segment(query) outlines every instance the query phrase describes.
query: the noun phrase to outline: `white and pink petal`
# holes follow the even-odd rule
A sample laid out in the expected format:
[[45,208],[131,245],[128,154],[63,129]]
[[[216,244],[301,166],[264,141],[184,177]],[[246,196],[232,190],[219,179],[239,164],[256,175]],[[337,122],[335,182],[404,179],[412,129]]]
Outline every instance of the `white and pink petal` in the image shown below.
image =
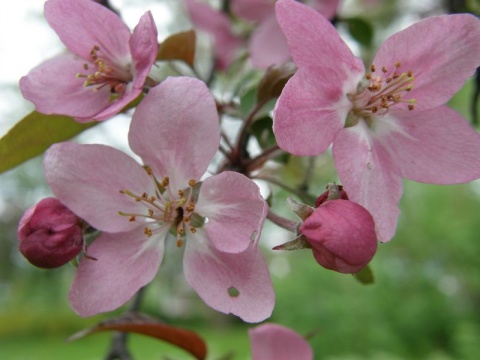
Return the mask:
[[118,213],[147,214],[147,208],[129,196],[119,192],[123,190],[127,190],[140,196],[145,192],[152,195],[155,189],[153,182],[146,172],[144,168],[129,156],[119,150],[103,145],[84,145],[73,143],[60,143],[52,146],[46,153],[44,163],[46,177],[50,187],[57,198],[66,206],[96,229],[113,233],[128,231],[138,226],[138,223],[129,221],[129,216],[123,216]]
[[95,258],[95,260],[83,257],[76,272],[74,280],[69,293],[70,304],[76,313],[82,316],[90,316],[100,313],[114,310],[121,306],[133,297],[138,290],[149,283],[155,276],[162,261],[164,246],[163,238],[157,246],[142,252],[146,239],[142,228],[138,228],[132,231],[124,233],[102,233],[88,248],[87,252],[90,257]]
[[261,322],[270,316],[274,308],[275,297],[268,269],[264,259],[258,248],[252,244],[245,252],[235,254],[219,252],[212,247],[203,228],[192,234],[188,234],[186,247],[184,255],[184,273],[187,281],[207,305],[216,310],[224,313],[236,315],[246,322]]
[[231,253],[236,253],[244,251],[253,243],[257,244],[268,210],[268,206],[261,196],[258,186],[252,181],[243,175],[238,173],[227,171],[220,174],[207,178],[202,184],[195,210],[200,215],[208,219],[204,228],[213,246],[219,251]]
[[369,128],[361,121],[357,126],[347,128],[338,133],[333,145],[333,154],[339,177],[350,200],[359,204],[368,210],[374,218],[378,240],[385,242],[390,240],[395,234],[397,219],[400,213],[398,205],[402,192],[402,184],[398,166],[388,151],[377,138],[372,136]]
[[146,165],[150,166],[160,181],[168,175],[173,192],[187,188],[189,180],[198,180],[203,175],[216,152],[220,142],[220,134],[219,119],[215,101],[204,82],[196,79],[187,77],[169,77],[160,84],[151,89],[139,105],[134,113],[129,133],[129,141],[131,149],[140,156]]

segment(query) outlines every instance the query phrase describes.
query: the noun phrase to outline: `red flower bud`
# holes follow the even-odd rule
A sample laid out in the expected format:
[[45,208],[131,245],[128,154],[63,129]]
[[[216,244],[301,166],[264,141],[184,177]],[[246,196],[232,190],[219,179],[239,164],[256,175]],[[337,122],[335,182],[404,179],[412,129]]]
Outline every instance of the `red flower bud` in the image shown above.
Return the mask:
[[81,252],[83,248],[83,233],[80,219],[72,212],[55,198],[45,198],[25,212],[20,221],[17,234],[20,242],[19,249],[28,261],[34,265],[43,268],[53,268],[61,266],[65,264],[71,260]]
[[[316,200],[314,206],[316,208],[317,208],[326,201],[329,200],[333,200],[332,196],[338,199],[350,200],[348,198],[348,197],[347,193],[343,190],[343,186],[339,185],[331,184],[329,184],[326,191],[319,196]],[[332,194],[332,190],[334,191],[334,195]]]
[[308,216],[301,225],[299,229],[301,233],[311,245],[315,259],[323,267],[343,273],[356,273],[368,264],[375,254],[377,247],[377,241],[374,221],[371,215],[365,208],[348,200],[339,199],[325,201]]

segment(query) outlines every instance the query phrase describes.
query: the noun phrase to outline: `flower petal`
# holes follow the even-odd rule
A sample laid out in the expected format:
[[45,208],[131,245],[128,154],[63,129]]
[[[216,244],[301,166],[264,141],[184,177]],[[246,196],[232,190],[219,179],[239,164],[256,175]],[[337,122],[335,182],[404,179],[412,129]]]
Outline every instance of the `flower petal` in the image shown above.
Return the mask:
[[133,71],[134,76],[133,83],[128,85],[126,90],[120,97],[101,112],[95,116],[95,120],[106,120],[119,112],[132,101],[141,94],[147,77],[154,63],[158,51],[157,30],[151,13],[148,10],[141,18],[134,30],[129,42],[133,61]]
[[208,178],[202,184],[197,203],[195,207],[195,212],[208,219],[205,230],[213,246],[218,250],[223,252],[236,253],[243,251],[253,242],[257,243],[260,236],[264,221],[268,212],[268,206],[261,196],[258,186],[244,175],[234,172],[227,171]]
[[85,59],[91,59],[90,53],[94,46],[98,46],[102,52],[110,59],[120,59],[131,56],[129,54],[128,42],[130,35],[130,31],[117,14],[94,1],[78,0],[48,0],[45,4],[45,16],[49,24],[55,31],[62,41],[70,51]]
[[217,62],[217,66],[221,69],[225,69],[231,64],[235,57],[235,52],[241,44],[241,39],[235,36],[231,30],[232,25],[228,16],[221,12],[214,9],[207,4],[194,0],[184,0],[191,20],[195,27],[213,37],[215,55]]
[[276,4],[276,13],[278,22],[286,37],[292,58],[298,67],[307,66],[317,66],[349,72],[363,72],[363,64],[361,60],[355,57],[343,40],[341,39],[333,25],[322,15],[316,11],[294,0],[279,0]]
[[416,181],[437,184],[444,184],[465,183],[480,177],[480,135],[464,120],[460,114],[449,108],[442,106],[431,110],[407,112],[403,111],[393,111],[389,112],[390,121],[397,123],[402,131],[390,133],[391,135],[384,139],[385,147],[389,147],[392,159],[398,164],[401,176]]
[[312,0],[305,2],[305,3],[313,8],[324,16],[328,19],[333,19],[335,16],[337,12],[340,1],[341,0]]
[[308,342],[301,336],[289,328],[275,324],[266,323],[249,330],[249,334],[252,351],[252,360],[313,360],[313,352]]
[[77,270],[69,295],[70,303],[75,312],[82,316],[89,316],[116,309],[127,302],[139,289],[149,283],[155,276],[162,260],[164,248],[163,240],[159,242],[157,247],[141,251],[145,241],[145,235],[140,227],[130,232],[112,234],[103,232],[88,248],[87,254],[97,260],[93,260],[83,257]]
[[395,62],[400,62],[401,66],[396,72],[401,73],[411,70],[415,79],[413,88],[407,96],[417,100],[415,107],[419,109],[428,109],[444,104],[457,91],[461,88],[468,77],[472,76],[475,70],[480,64],[480,22],[476,17],[466,14],[446,15],[427,18],[393,35],[385,41],[374,58],[373,63],[378,68],[384,66],[391,69]]
[[75,76],[82,72],[84,61],[69,55],[61,55],[46,61],[37,67],[33,69],[25,76],[20,79],[20,88],[24,97],[35,104],[37,111],[46,114],[62,114],[78,118],[83,118],[89,121],[100,111],[108,105],[110,96],[110,89],[105,87],[97,91],[83,85],[84,80]]
[[333,145],[333,154],[337,171],[350,200],[361,205],[371,213],[375,221],[377,236],[380,241],[387,241],[394,237],[397,218],[399,214],[398,203],[402,193],[402,184],[398,168],[388,152],[378,140],[370,135],[370,131],[362,121],[357,125],[340,131]]
[[151,12],[147,11],[140,19],[137,26],[133,29],[133,33],[129,43],[133,61],[133,65],[135,69],[135,77],[133,83],[133,87],[137,89],[142,89],[148,74],[150,71],[157,55],[158,49],[157,32],[157,28]]
[[100,145],[83,145],[72,143],[62,143],[51,146],[46,154],[44,164],[47,181],[56,197],[77,215],[85,220],[92,226],[100,230],[114,233],[127,231],[139,226],[137,222],[130,222],[129,217],[119,215],[119,211],[136,214],[146,213],[146,207],[127,195],[121,194],[119,190],[128,190],[139,195],[145,192],[152,195],[154,191],[153,183],[143,168],[130,157],[122,152],[111,147]]
[[281,30],[273,13],[272,16],[268,18],[263,22],[259,26],[252,35],[249,45],[250,57],[252,64],[255,68],[265,69],[274,64],[281,64],[287,61],[290,57],[289,50],[287,44],[286,39]]
[[[343,128],[347,115],[351,108],[351,103],[345,95],[342,85],[345,81],[342,77],[343,75],[329,69],[317,67],[304,67],[297,70],[296,74],[288,81],[277,102],[274,112],[274,121],[273,128],[278,145],[283,149],[295,155],[316,155],[325,151],[332,142],[337,132]],[[351,87],[357,87],[354,80],[346,84]]]
[[269,317],[273,311],[274,303],[274,293],[268,269],[262,255],[256,246],[252,244],[245,252],[233,254],[219,252],[209,245],[209,241],[203,229],[199,229],[195,234],[188,234],[187,243],[184,256],[184,273],[189,284],[198,294],[206,304],[216,310],[227,314],[231,313],[239,317],[246,322],[259,322]]
[[273,15],[274,15],[274,3],[270,0],[231,0],[231,6],[232,12],[236,15],[246,20],[258,23]]
[[220,134],[219,119],[215,102],[206,85],[202,81],[187,77],[170,77],[149,91],[137,108],[133,116],[129,134],[129,142],[131,147],[155,173],[160,179],[169,176],[173,192],[186,188],[190,179],[198,180],[204,173],[218,148],[220,140]]

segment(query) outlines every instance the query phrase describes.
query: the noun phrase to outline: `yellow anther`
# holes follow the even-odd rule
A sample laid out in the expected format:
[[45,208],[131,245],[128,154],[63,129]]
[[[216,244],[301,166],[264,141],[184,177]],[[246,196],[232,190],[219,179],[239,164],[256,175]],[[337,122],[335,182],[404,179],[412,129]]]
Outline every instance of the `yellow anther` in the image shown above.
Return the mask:
[[151,217],[153,216],[153,212],[154,213],[152,209],[148,209],[148,216]]
[[190,231],[193,233],[195,233],[197,231],[196,228],[192,227],[190,227]]
[[176,247],[181,247],[183,245],[183,241],[181,239],[177,239],[176,245],[178,246]]
[[415,106],[413,104],[409,104],[408,107],[409,111],[415,110],[414,109]]
[[410,79],[413,75],[413,74],[411,70],[409,70],[407,71],[407,75]]
[[368,72],[365,76],[366,79],[369,80],[371,79],[371,74],[369,73]]
[[162,181],[162,185],[163,187],[167,187],[169,184],[169,178],[167,175]]
[[192,179],[190,180],[189,180],[188,184],[190,187],[194,187],[196,184],[196,180]]
[[194,203],[190,203],[185,207],[187,208],[185,208],[187,212],[191,212],[190,213],[194,211],[195,207],[195,204]]
[[144,229],[144,233],[147,237],[151,237],[152,235],[152,231],[149,227],[145,227]]
[[377,107],[372,107],[371,111],[373,112],[371,113],[375,113],[379,110],[378,109]]
[[134,217],[133,215],[129,217],[129,221],[132,222],[134,222],[136,220],[135,215]]
[[402,65],[401,64],[398,60],[397,62],[394,63],[396,64],[394,64],[396,68],[398,68]]
[[383,74],[384,73],[388,72],[388,70],[384,65],[381,70],[382,70]]
[[185,194],[183,190],[179,190],[178,193],[179,196],[182,197],[185,195]]
[[155,196],[151,196],[148,200],[148,202],[153,203],[154,203],[156,199]]
[[177,234],[178,234],[182,236],[184,235],[184,229],[183,228],[179,228],[178,230],[177,228]]
[[150,167],[149,166],[145,166],[144,168],[148,175],[151,176],[153,175],[153,173]]

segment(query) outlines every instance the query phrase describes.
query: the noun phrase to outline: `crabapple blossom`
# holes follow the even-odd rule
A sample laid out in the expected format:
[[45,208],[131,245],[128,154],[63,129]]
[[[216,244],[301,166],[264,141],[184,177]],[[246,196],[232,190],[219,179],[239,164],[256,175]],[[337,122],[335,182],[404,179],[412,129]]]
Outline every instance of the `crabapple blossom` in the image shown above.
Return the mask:
[[393,237],[399,212],[397,205],[402,193],[402,178],[428,183],[443,184],[464,183],[480,177],[480,137],[459,114],[444,105],[480,64],[480,20],[469,14],[446,15],[427,18],[388,38],[379,49],[367,71],[359,58],[355,57],[326,18],[303,4],[290,0],[279,0],[276,5],[277,19],[286,37],[291,54],[298,70],[285,87],[274,109],[274,131],[279,147],[295,155],[316,155],[322,153],[333,143],[333,155],[339,176],[351,200],[365,207],[374,217],[378,239],[388,241]]
[[210,35],[213,39],[213,50],[215,54],[216,67],[221,70],[226,69],[235,59],[236,52],[242,44],[242,40],[232,32],[231,26],[231,22],[227,15],[219,11],[214,9],[209,5],[196,0],[185,0],[186,9],[194,26],[200,30]]
[[26,210],[20,221],[17,234],[19,241],[19,250],[30,263],[41,268],[54,268],[59,267],[67,263],[77,256],[83,250],[83,236],[82,221],[71,211],[59,201],[55,198],[48,197],[42,200],[35,205]]
[[307,341],[301,336],[289,328],[277,324],[265,323],[249,330],[249,334],[251,345],[252,360],[313,360],[313,352]]
[[156,57],[158,48],[156,27],[150,11],[144,14],[132,33],[114,12],[91,0],[48,0],[45,4],[45,17],[70,52],[48,60],[32,70],[25,76],[20,79],[20,88],[24,97],[33,102],[39,112],[47,114],[60,114],[72,116],[78,121],[105,120],[113,116],[141,93]]
[[[232,0],[232,11],[238,16],[246,20],[258,24],[258,28],[253,33],[249,42],[250,61],[255,68],[265,69],[274,64],[278,64],[283,63],[290,59],[290,55],[286,40],[278,24],[275,14],[275,2],[271,0]],[[334,17],[338,8],[339,0],[312,0],[304,2],[325,16],[330,19]]]
[[235,172],[223,172],[200,181],[217,150],[220,142],[219,118],[214,100],[205,83],[192,78],[178,77],[167,79],[149,91],[134,113],[129,133],[129,146],[143,161],[143,166],[121,151],[107,146],[64,143],[54,145],[47,152],[45,160],[46,177],[54,194],[77,214],[102,233],[89,247],[88,251],[97,261],[82,258],[70,291],[70,303],[76,312],[84,316],[112,310],[124,304],[142,287],[153,279],[163,258],[165,242],[173,239],[177,247],[184,250],[183,266],[186,279],[208,306],[222,312],[235,314],[248,322],[259,322],[271,314],[274,303],[274,295],[268,270],[261,254],[256,245],[267,213],[267,206],[260,194],[258,186],[245,176]]

